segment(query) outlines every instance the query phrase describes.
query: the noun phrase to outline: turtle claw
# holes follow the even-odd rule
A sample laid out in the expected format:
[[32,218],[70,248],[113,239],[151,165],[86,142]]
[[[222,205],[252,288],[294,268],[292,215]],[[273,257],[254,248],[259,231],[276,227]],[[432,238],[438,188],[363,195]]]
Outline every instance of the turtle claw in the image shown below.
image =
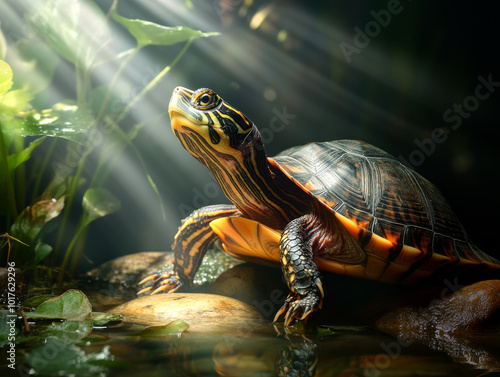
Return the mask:
[[148,286],[140,290],[137,294],[149,293],[152,295],[162,292],[172,293],[177,291],[184,285],[181,280],[177,273],[175,273],[173,266],[169,266],[145,278],[139,282],[139,285],[152,281],[151,285]]
[[304,296],[296,295],[290,293],[283,305],[277,313],[273,321],[276,322],[282,314],[286,312],[284,320],[284,326],[287,327],[295,320],[307,320],[309,315],[315,311],[321,308],[322,304],[322,298],[314,293],[310,293]]

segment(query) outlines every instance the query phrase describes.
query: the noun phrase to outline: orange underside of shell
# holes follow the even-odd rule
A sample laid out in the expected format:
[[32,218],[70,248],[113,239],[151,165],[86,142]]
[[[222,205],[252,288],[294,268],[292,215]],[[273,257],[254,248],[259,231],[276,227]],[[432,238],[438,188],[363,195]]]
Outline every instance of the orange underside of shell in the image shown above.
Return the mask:
[[[407,273],[413,264],[425,256],[424,252],[412,247],[404,246],[399,253],[392,261],[388,259],[390,253],[396,246],[393,242],[373,234],[370,241],[364,249],[366,256],[365,262],[358,264],[350,264],[333,260],[323,259],[315,256],[315,260],[320,270],[337,274],[392,283],[397,282],[408,284],[415,283],[432,275],[437,268],[451,261],[448,257],[436,254],[409,274]],[[279,250],[280,232],[250,219],[238,217],[225,217],[213,221],[210,225],[222,242],[224,250],[229,254],[237,258],[256,263],[279,266],[280,254]],[[352,221],[338,214],[334,213],[337,219],[356,240],[360,232],[365,230],[359,227]],[[478,264],[471,261],[463,260],[459,262],[463,265],[473,265]],[[406,274],[406,278],[400,279]]]

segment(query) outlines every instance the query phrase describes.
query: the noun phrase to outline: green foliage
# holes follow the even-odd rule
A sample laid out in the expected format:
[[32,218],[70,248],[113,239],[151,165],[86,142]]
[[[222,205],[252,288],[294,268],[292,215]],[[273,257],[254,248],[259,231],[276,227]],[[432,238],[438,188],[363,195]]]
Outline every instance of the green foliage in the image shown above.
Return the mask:
[[8,64],[4,61],[0,59],[0,100],[4,94],[10,89],[13,84],[12,79],[13,75],[12,70]]
[[175,320],[163,326],[151,326],[147,327],[141,331],[137,335],[143,337],[159,337],[178,336],[190,327],[185,321],[178,319],[180,320]]
[[[97,353],[87,353],[79,347],[67,341],[63,341],[56,339],[51,339],[44,343],[34,348],[26,357],[26,363],[31,366],[37,375],[66,376],[70,375],[87,376],[99,375],[107,370],[105,366],[99,365],[98,361],[112,361],[113,357],[109,351],[109,346],[104,346],[101,352]],[[51,355],[50,359],[45,355]]]
[[[102,187],[125,150],[130,148],[143,166],[144,176],[157,195],[164,216],[163,204],[155,184],[132,140],[149,122],[142,122],[124,132],[121,122],[135,104],[149,92],[178,62],[194,39],[216,35],[180,26],[169,27],[142,20],[124,18],[115,12],[115,1],[107,15],[91,0],[41,0],[32,4],[24,17],[32,33],[8,46],[0,30],[0,60],[0,81],[0,214],[6,218],[0,218],[0,224],[7,224],[6,229],[0,229],[0,234],[8,233],[20,241],[11,243],[10,257],[16,261],[16,267],[28,269],[57,260],[57,255],[65,254],[58,278],[60,284],[67,275],[67,265],[74,272],[81,254],[84,236],[90,223],[119,210],[121,204],[113,195]],[[142,47],[149,45],[169,46],[180,43],[186,43],[181,52],[128,103],[115,102],[113,95],[121,85],[121,74]],[[63,59],[74,66],[75,97],[42,107],[38,105],[46,101],[56,69]],[[113,58],[100,53],[110,51],[115,38],[109,25],[114,22],[120,24],[137,39],[137,48],[117,53]],[[114,61],[121,62],[110,82],[94,86],[93,75],[95,68]],[[48,144],[52,140],[44,159],[35,163],[32,171],[26,171],[26,164],[41,144]],[[92,179],[83,179],[84,168],[90,154],[97,154],[98,165]],[[51,154],[54,147],[63,141],[67,151],[65,160],[53,160]],[[70,210],[73,214],[76,208],[81,215],[76,227],[68,225]],[[41,187],[43,174],[52,168],[53,179],[46,188]],[[56,240],[49,245],[45,239],[48,234],[57,230]],[[82,185],[85,193],[81,202],[77,192]],[[6,248],[2,248],[1,262],[6,260]],[[96,143],[107,143],[105,148],[96,148]],[[51,253],[55,254],[54,258],[47,258]]]
[[37,6],[33,6],[27,14],[27,18],[31,25],[53,50],[61,56],[77,66],[85,69],[89,69],[98,53],[109,37],[109,29],[104,13],[92,1],[68,0],[55,1],[51,0],[38,1]]
[[42,303],[33,311],[24,313],[27,318],[52,319],[64,319],[74,321],[79,321],[90,320],[90,315],[92,308],[88,298],[81,291],[75,290],[69,290],[59,296],[50,299]]
[[172,27],[168,27],[147,21],[134,19],[129,19],[119,16],[116,12],[112,12],[112,17],[129,31],[135,38],[139,47],[143,47],[149,45],[171,45],[191,40],[197,38],[217,35],[220,33],[204,33],[198,30],[194,30],[187,27],[180,26]]

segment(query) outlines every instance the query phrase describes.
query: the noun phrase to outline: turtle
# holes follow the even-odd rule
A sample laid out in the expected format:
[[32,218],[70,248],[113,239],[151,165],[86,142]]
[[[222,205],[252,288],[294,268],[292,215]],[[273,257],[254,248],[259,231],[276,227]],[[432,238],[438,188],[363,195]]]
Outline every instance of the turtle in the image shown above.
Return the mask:
[[290,292],[275,317],[276,322],[284,313],[284,325],[289,326],[297,320],[307,320],[312,313],[320,309],[325,295],[322,274],[332,273],[396,284],[415,284],[456,274],[480,277],[499,276],[500,262],[483,252],[472,242],[448,203],[435,185],[388,153],[363,141],[349,140],[314,142],[285,150],[273,158],[268,157],[258,128],[248,117],[224,100],[213,90],[204,87],[195,91],[178,86],[173,92],[169,105],[169,113],[173,132],[184,148],[209,170],[231,204],[210,205],[196,210],[184,219],[176,235],[173,247],[175,259],[174,264],[144,279],[140,284],[151,281],[140,293],[176,292],[190,288],[195,274],[208,247],[219,239],[224,251],[233,256],[251,262],[280,267]]

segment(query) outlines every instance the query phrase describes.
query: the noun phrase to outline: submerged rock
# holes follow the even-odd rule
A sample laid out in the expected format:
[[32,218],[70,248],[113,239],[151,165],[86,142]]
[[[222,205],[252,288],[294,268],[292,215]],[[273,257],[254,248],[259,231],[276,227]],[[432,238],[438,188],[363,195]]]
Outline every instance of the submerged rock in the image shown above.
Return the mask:
[[140,297],[109,310],[110,313],[123,315],[125,322],[157,326],[167,324],[175,320],[181,319],[190,325],[189,331],[205,332],[220,331],[231,329],[236,330],[247,329],[262,323],[262,317],[256,309],[249,305],[233,298],[210,294],[188,293],[173,293],[171,294],[160,294]]

